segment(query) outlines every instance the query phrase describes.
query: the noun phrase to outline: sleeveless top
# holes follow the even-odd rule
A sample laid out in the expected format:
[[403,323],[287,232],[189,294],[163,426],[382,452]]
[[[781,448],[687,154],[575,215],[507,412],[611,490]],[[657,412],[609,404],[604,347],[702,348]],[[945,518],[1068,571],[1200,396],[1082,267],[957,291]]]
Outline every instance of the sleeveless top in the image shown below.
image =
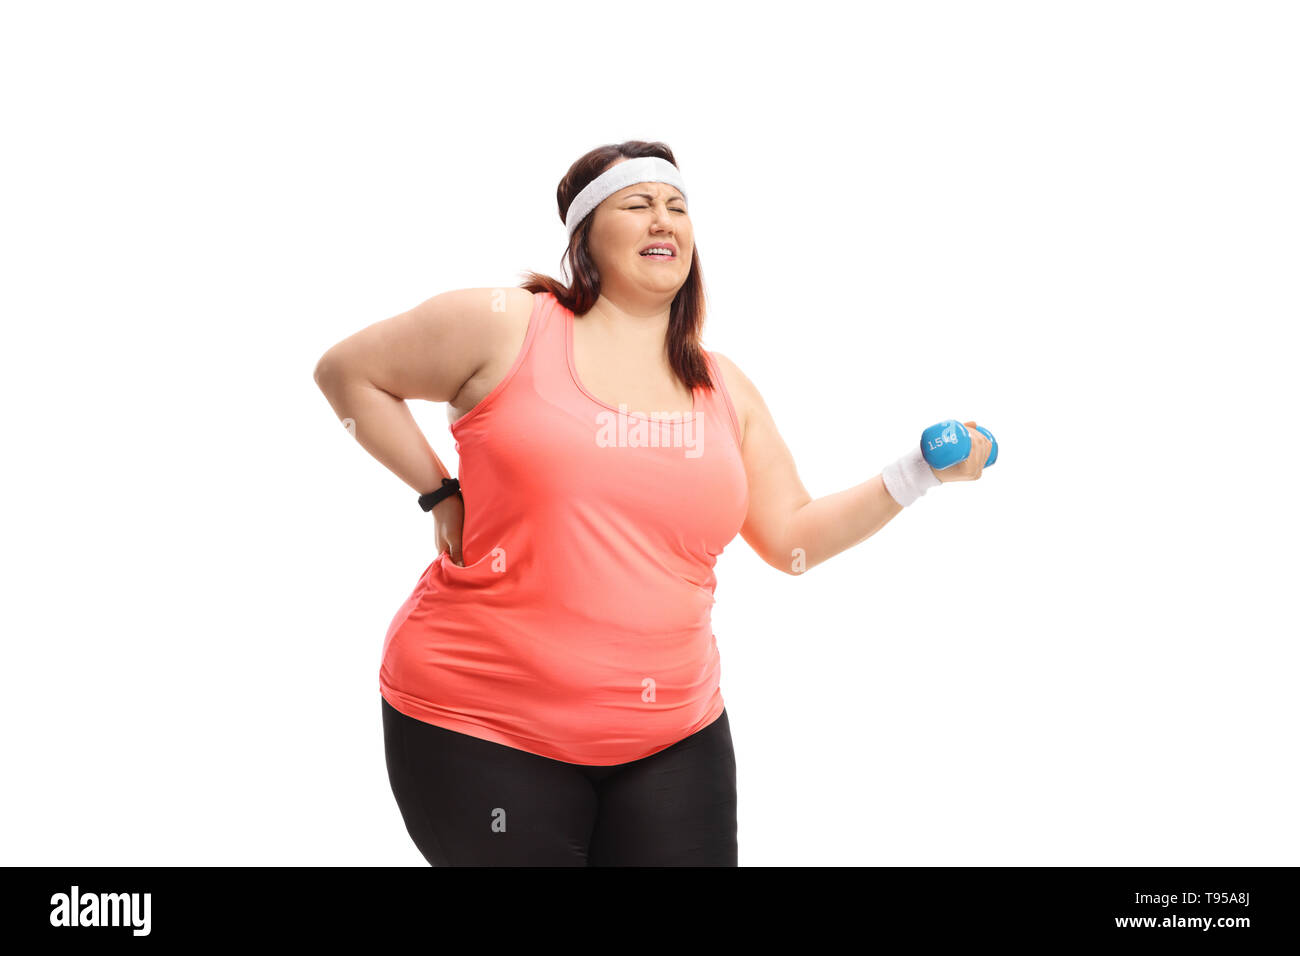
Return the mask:
[[536,293],[523,347],[501,382],[470,411],[449,425],[460,460],[459,477],[464,503],[461,568],[441,553],[425,570],[386,632],[380,671],[380,693],[396,710],[426,723],[560,761],[611,766],[651,755],[710,725],[721,714],[720,659],[711,625],[716,558],[742,527],[750,497],[740,451],[739,423],[715,356],[704,352],[716,389],[694,388],[694,413],[669,420],[657,412],[614,408],[596,398],[579,382],[573,357],[573,313],[549,293]]
[[449,427],[460,458],[459,478],[465,513],[460,566],[442,553],[429,564],[388,628],[380,669],[380,693],[395,709],[420,721],[560,761],[606,766],[651,756],[713,723],[723,711],[719,654],[711,624],[715,560],[744,524],[749,501],[736,412],[714,355],[704,352],[716,389],[694,388],[694,413],[668,420],[652,412],[608,406],[582,387],[573,360],[573,314],[549,293],[536,293],[524,343],[502,382]]

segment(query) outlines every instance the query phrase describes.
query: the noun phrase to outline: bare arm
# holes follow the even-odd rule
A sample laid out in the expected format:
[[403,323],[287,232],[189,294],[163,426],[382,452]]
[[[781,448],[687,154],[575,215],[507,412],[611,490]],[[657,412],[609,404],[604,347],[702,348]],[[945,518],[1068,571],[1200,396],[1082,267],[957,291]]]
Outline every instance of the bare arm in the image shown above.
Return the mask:
[[888,493],[881,475],[877,475],[859,485],[809,502],[798,508],[790,519],[786,549],[787,560],[793,563],[795,549],[800,549],[801,565],[796,573],[806,570],[865,540],[903,511],[903,507]]
[[524,289],[475,288],[442,293],[397,316],[370,325],[330,348],[318,361],[313,377],[340,420],[351,419],[355,424],[355,439],[376,459],[421,495],[438,488],[448,471],[437,458],[411,414],[404,399],[415,398],[448,403],[488,361],[510,328],[504,319],[514,296],[531,297]]
[[728,375],[728,384],[735,383],[746,408],[742,452],[750,493],[749,509],[740,534],[768,565],[790,574],[798,574],[867,539],[903,510],[888,492],[879,474],[857,486],[814,500],[800,481],[791,452],[778,432],[770,412],[755,386],[729,359],[715,352]]

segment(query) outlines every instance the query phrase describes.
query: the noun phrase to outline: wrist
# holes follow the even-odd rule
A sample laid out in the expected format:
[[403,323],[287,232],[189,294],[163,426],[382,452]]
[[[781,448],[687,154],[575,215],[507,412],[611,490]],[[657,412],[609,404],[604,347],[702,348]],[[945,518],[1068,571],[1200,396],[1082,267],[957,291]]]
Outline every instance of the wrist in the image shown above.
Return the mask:
[[941,484],[941,481],[926,461],[918,445],[883,470],[882,476],[887,490],[897,503],[903,507],[909,506],[922,496],[931,488]]
[[419,497],[419,505],[424,511],[429,512],[440,502],[453,495],[459,495],[463,502],[463,496],[460,491],[458,479],[444,477],[441,481],[441,487]]

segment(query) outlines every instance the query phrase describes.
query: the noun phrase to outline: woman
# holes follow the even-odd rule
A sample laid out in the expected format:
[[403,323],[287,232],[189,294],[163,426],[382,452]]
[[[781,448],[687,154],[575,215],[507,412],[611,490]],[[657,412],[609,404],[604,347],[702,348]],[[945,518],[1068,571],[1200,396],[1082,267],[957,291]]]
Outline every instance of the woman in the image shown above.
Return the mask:
[[[388,628],[380,671],[381,705],[389,779],[408,833],[432,865],[737,865],[736,764],[720,684],[720,661],[710,622],[716,557],[738,531],[773,568],[798,574],[870,536],[933,484],[978,478],[990,446],[978,432],[970,459],[937,475],[915,452],[858,487],[813,502],[756,388],[727,357],[700,348],[705,293],[682,178],[666,145],[634,141],[595,149],[574,163],[556,191],[560,216],[568,231],[571,286],[532,272],[521,288],[451,291],[349,337],[322,356],[315,376],[339,418],[350,419],[362,447],[419,492],[434,517],[439,551]],[[459,484],[429,448],[403,401],[411,397],[446,402],[460,460]]]

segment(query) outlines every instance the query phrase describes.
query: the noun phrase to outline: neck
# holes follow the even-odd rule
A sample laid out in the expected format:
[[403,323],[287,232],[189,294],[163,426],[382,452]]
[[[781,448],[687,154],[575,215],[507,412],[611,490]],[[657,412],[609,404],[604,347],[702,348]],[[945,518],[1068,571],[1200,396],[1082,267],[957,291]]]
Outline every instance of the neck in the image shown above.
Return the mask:
[[671,303],[652,305],[639,305],[611,300],[602,293],[585,317],[589,326],[600,331],[601,336],[617,342],[620,348],[636,353],[661,355],[665,353],[667,335],[671,313]]

